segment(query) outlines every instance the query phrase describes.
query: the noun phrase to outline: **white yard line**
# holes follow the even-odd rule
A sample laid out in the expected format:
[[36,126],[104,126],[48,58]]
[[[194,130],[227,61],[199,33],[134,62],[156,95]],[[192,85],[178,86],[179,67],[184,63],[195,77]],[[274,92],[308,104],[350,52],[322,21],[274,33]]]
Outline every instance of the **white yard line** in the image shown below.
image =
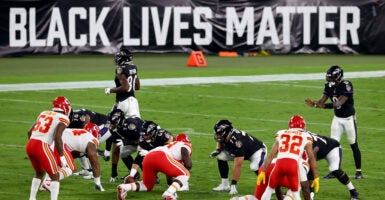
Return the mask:
[[[197,77],[175,78],[167,78],[145,79],[141,79],[141,86],[156,86],[175,85],[198,84],[225,83],[259,82],[280,81],[286,81],[315,80],[324,79],[325,73],[312,73],[310,74],[290,74],[268,75],[240,76],[207,77]],[[40,83],[12,84],[0,84],[0,92],[15,91],[24,91],[43,90],[66,89],[96,88],[112,87],[114,84],[113,80],[108,81],[93,81],[71,82],[62,82]],[[345,79],[356,78],[385,77],[385,69],[380,71],[373,71],[351,72],[346,72],[344,75]]]

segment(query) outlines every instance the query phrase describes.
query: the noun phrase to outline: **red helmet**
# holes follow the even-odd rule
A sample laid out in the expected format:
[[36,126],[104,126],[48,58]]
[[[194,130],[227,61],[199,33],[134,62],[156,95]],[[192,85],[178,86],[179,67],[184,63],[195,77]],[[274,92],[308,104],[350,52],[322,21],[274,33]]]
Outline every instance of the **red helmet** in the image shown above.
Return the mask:
[[174,139],[174,141],[180,141],[188,143],[192,143],[191,142],[189,138],[186,134],[180,133],[182,134],[178,134]]
[[52,109],[53,111],[57,111],[64,112],[65,115],[69,116],[69,115],[71,111],[71,106],[69,101],[66,97],[62,96],[61,96],[54,98],[52,105]]
[[92,123],[88,123],[84,125],[84,129],[91,133],[92,133],[92,134],[95,138],[99,138],[100,133],[100,129],[96,124]]
[[297,128],[305,130],[306,128],[306,123],[303,117],[299,115],[296,115],[292,117],[291,118],[289,122],[289,128]]

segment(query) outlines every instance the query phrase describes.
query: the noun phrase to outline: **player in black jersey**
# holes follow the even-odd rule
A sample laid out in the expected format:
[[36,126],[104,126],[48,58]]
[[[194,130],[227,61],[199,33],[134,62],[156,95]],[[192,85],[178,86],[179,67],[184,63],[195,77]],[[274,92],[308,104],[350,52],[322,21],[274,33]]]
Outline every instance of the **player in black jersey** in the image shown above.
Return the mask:
[[[361,164],[361,153],[358,145],[357,136],[356,119],[356,115],[354,107],[353,90],[353,86],[351,82],[343,79],[343,70],[338,66],[333,66],[328,69],[326,76],[326,81],[323,94],[318,101],[309,99],[304,100],[309,106],[317,108],[334,109],[334,117],[332,121],[331,128],[331,138],[338,140],[339,142],[344,131],[345,131],[347,135],[347,139],[350,145],[352,150],[356,168],[355,179],[362,179]],[[330,97],[331,103],[325,103]],[[324,177],[327,178],[331,176],[329,175]]]
[[140,117],[139,106],[138,102],[135,96],[135,91],[140,89],[140,79],[139,81],[137,66],[132,63],[133,57],[133,53],[126,48],[123,47],[115,54],[114,61],[117,66],[115,72],[115,78],[114,80],[116,87],[110,88],[105,88],[105,94],[116,93],[115,103],[112,110],[117,109],[122,110],[127,117]]
[[[128,177],[134,177],[139,167],[142,168],[142,163],[143,159],[149,151],[157,147],[166,145],[172,142],[173,140],[173,136],[171,133],[164,129],[162,129],[159,125],[152,121],[149,121],[145,120],[141,128],[140,136],[139,140],[138,153],[134,161],[134,163],[130,171],[130,173]],[[156,181],[159,182],[159,180]]]
[[[308,133],[313,139],[313,145],[312,143],[314,153],[317,160],[326,159],[328,164],[329,170],[339,181],[341,183],[346,186],[349,191],[351,196],[351,200],[359,200],[359,194],[355,187],[354,187],[347,174],[341,169],[342,151],[340,144],[337,140],[324,136],[319,135],[309,132]],[[310,175],[309,180],[313,179]],[[308,174],[311,175],[311,173]]]
[[113,156],[112,161],[112,170],[110,182],[114,182],[118,175],[117,170],[117,164],[120,157],[125,164],[128,170],[130,170],[133,163],[133,159],[132,154],[137,151],[137,149],[139,142],[140,132],[143,122],[143,120],[138,117],[131,117],[125,118],[123,110],[118,109],[111,112],[110,115],[109,120],[111,124],[110,127],[110,131],[112,134],[111,138],[113,142],[119,149],[119,156]]
[[[220,173],[221,179],[221,184],[213,189],[215,191],[219,191],[230,190],[230,194],[233,195],[238,193],[237,190],[236,185],[239,180],[241,172],[241,168],[244,160],[250,160],[250,169],[256,173],[254,174],[258,174],[258,170],[260,166],[263,162],[267,151],[266,145],[264,143],[253,136],[248,134],[244,131],[235,129],[230,121],[226,120],[219,120],[214,126],[214,138],[217,142],[217,149],[210,154],[210,157],[213,158],[217,155],[218,168]],[[228,160],[233,160],[234,162],[232,180],[230,186],[228,179],[229,168],[228,164]]]

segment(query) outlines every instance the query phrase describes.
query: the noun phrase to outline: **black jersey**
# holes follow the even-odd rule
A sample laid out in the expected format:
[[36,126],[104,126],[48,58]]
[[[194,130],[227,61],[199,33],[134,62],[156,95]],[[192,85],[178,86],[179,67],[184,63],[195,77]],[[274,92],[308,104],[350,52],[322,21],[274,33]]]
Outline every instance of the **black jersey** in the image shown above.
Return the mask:
[[[137,68],[135,65],[131,64],[126,64],[128,65],[117,66],[115,73],[116,75],[120,74],[123,74],[127,79],[129,85],[129,89],[128,90],[124,92],[120,92],[116,93],[116,101],[123,101],[129,97],[133,96],[134,97],[135,97],[134,93],[135,89],[135,84],[137,77]],[[117,87],[121,86],[121,84],[117,76],[115,76],[115,80],[114,81]]]
[[124,145],[132,145],[137,144],[139,143],[140,133],[140,129],[143,123],[143,120],[139,118],[135,117],[132,117],[125,119],[121,127],[116,130],[116,132],[112,132],[112,134],[116,134],[122,138],[124,139]]
[[327,95],[331,100],[333,102],[337,100],[341,95],[348,97],[347,101],[339,107],[334,109],[335,116],[345,118],[351,116],[355,114],[354,104],[353,93],[353,86],[351,82],[347,80],[342,80],[341,83],[336,86],[331,86],[330,87],[328,83],[325,83],[325,86],[323,94]]
[[139,143],[140,147],[148,151],[160,146],[166,145],[169,140],[173,137],[171,133],[163,129],[158,129],[156,134],[154,138],[150,141],[146,141],[143,137],[140,138],[140,142]]
[[227,142],[221,142],[222,149],[228,151],[231,155],[236,157],[240,157],[244,156],[244,159],[247,160],[257,151],[262,148],[266,148],[265,147],[264,143],[253,136],[248,134],[244,131],[233,129],[231,137],[229,141]]
[[326,158],[327,154],[335,148],[338,147],[340,147],[340,143],[336,140],[335,139],[324,136],[319,135],[312,133],[309,132],[313,139],[313,143],[312,144],[313,148],[318,147],[318,151],[316,157],[317,155],[317,160],[320,160]]
[[70,115],[70,123],[69,128],[83,128],[85,122],[86,116],[87,114],[90,118],[90,122],[91,122],[98,125],[99,126],[106,123],[108,118],[106,115],[95,112],[85,109],[79,109],[75,110],[72,110],[71,114]]

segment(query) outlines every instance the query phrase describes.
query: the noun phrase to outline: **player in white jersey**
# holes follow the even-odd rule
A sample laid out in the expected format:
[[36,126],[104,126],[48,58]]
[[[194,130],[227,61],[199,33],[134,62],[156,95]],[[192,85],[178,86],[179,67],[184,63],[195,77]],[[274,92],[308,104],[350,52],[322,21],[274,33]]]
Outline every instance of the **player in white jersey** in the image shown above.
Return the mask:
[[277,187],[282,179],[286,177],[289,183],[289,188],[292,192],[294,199],[298,200],[300,199],[299,190],[299,175],[298,171],[300,162],[303,154],[305,150],[309,158],[309,163],[315,178],[312,186],[315,187],[315,191],[318,192],[319,182],[317,166],[312,147],[311,138],[305,130],[306,125],[303,117],[296,115],[291,118],[289,124],[290,129],[277,131],[275,142],[270,153],[264,162],[262,170],[258,176],[257,185],[264,184],[265,182],[265,171],[275,156],[277,155],[277,159],[276,164],[270,176],[268,186],[262,196],[261,200],[269,200],[276,187]]
[[79,154],[80,157],[87,157],[90,163],[92,168],[95,186],[95,189],[101,191],[105,191],[101,184],[100,179],[101,174],[100,169],[100,164],[98,159],[97,148],[99,144],[98,139],[100,133],[100,129],[96,124],[92,123],[88,123],[84,125],[84,129],[65,129],[63,136],[63,142],[67,145],[69,150],[74,154]]
[[[68,165],[68,161],[70,161],[70,157],[64,153],[63,146],[62,135],[64,130],[69,124],[69,120],[68,116],[71,110],[71,106],[69,100],[63,96],[59,96],[54,99],[52,106],[52,111],[42,111],[33,125],[28,132],[29,139],[26,147],[26,151],[33,167],[35,171],[35,176],[32,180],[29,200],[35,200],[37,192],[39,188],[45,173],[48,173],[52,181],[51,184],[51,191],[50,195],[52,200],[58,199],[59,190],[60,186],[59,181],[59,177],[72,172]],[[55,147],[60,157],[59,159],[55,158],[53,151],[50,146],[55,143]]]
[[151,191],[155,185],[157,172],[161,172],[170,177],[174,177],[173,181],[167,190],[163,193],[162,198],[168,200],[172,200],[176,199],[176,193],[183,185],[187,184],[190,177],[189,171],[192,166],[191,156],[192,152],[192,147],[189,138],[184,134],[179,134],[172,143],[153,149],[144,157],[143,164],[143,177],[142,181],[135,181],[134,179],[126,180],[127,184],[122,184],[118,186],[118,191],[117,196],[119,200],[125,199],[128,191]]

